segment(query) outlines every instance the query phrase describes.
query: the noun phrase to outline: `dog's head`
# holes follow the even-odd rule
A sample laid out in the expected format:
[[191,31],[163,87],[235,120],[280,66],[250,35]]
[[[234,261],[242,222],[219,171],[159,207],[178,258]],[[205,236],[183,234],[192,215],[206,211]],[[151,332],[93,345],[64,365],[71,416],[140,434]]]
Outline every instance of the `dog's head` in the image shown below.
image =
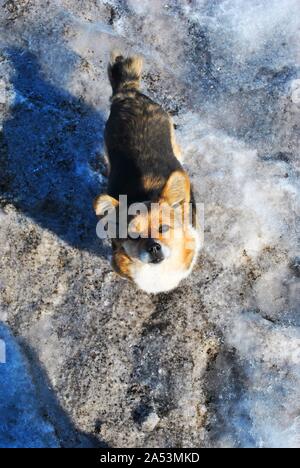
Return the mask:
[[[170,176],[162,190],[159,198],[155,204],[147,201],[124,207],[119,201],[107,195],[101,195],[95,201],[94,205],[96,214],[102,218],[103,222],[111,222],[112,228],[116,235],[113,239],[114,252],[113,265],[116,271],[123,276],[136,280],[146,274],[152,274],[158,283],[162,280],[159,275],[174,275],[174,272],[180,272],[186,276],[192,265],[197,249],[197,243],[194,230],[191,226],[190,217],[191,212],[190,203],[190,183],[187,174],[182,171],[175,171]],[[120,228],[126,227],[125,235]]]

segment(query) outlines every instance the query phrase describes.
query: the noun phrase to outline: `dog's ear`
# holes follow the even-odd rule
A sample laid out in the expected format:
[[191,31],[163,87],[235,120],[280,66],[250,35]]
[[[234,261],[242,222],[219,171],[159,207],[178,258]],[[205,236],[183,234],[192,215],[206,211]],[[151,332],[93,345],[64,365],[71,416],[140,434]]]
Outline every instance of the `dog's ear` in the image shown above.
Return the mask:
[[188,177],[186,173],[182,171],[178,170],[173,172],[169,177],[163,189],[161,197],[163,201],[167,202],[170,206],[175,207],[183,203],[189,203],[190,199],[190,182]]
[[105,195],[101,195],[95,198],[94,202],[93,204],[96,215],[101,217],[109,214],[118,206],[119,202],[114,198],[106,194]]

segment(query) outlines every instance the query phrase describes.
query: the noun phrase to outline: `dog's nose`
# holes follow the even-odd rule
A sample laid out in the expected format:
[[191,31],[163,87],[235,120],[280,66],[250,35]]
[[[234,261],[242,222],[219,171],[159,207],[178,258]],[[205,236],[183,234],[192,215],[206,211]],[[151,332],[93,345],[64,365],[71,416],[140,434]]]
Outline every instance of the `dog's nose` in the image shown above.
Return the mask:
[[161,249],[161,245],[159,243],[155,242],[148,245],[148,251],[150,254],[154,254],[154,255],[158,253]]
[[153,263],[157,263],[161,262],[164,258],[164,256],[162,252],[162,247],[159,243],[152,240],[149,240],[147,246],[147,251],[150,255],[151,256],[151,260]]

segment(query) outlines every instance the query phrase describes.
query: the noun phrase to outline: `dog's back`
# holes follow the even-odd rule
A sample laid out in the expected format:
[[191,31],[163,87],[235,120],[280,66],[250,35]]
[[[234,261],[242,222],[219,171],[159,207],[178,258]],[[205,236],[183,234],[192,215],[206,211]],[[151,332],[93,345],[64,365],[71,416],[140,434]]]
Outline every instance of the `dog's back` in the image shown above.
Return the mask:
[[182,170],[182,166],[175,155],[173,137],[173,127],[169,115],[161,107],[139,91],[142,63],[139,57],[125,58],[119,55],[113,57],[108,69],[109,76],[113,91],[111,110],[110,116],[107,122],[105,132],[105,139],[110,165],[110,171],[108,189],[108,194],[116,198],[121,194],[127,194],[129,203],[148,200],[156,201],[161,193],[162,189],[171,173],[177,170]]

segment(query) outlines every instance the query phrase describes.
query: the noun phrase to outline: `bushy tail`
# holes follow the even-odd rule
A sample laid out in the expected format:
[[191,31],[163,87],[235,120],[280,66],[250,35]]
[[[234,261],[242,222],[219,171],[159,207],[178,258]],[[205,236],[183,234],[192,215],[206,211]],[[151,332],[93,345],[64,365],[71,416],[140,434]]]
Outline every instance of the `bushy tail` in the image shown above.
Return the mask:
[[138,89],[140,84],[142,68],[143,63],[142,58],[138,56],[124,57],[120,53],[116,52],[112,52],[110,62],[108,66],[108,74],[113,91],[114,94],[122,89],[127,88],[134,88]]

